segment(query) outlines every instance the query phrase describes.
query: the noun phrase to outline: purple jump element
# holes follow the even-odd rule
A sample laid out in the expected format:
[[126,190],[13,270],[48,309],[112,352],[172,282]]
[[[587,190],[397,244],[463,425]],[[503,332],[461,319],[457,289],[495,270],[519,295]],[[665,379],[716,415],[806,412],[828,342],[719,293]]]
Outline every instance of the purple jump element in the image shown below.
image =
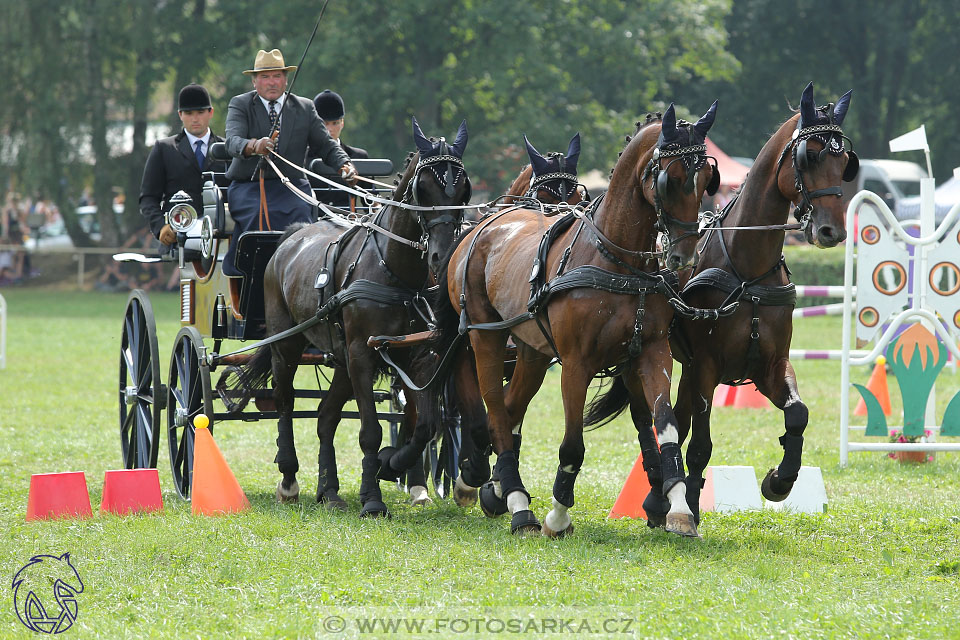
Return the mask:
[[[843,297],[845,288],[841,286],[802,285],[797,285],[796,289],[798,297]],[[853,291],[853,295],[857,294],[854,286]]]
[[796,308],[793,312],[792,317],[796,318],[829,315],[840,315],[843,311],[843,303]]

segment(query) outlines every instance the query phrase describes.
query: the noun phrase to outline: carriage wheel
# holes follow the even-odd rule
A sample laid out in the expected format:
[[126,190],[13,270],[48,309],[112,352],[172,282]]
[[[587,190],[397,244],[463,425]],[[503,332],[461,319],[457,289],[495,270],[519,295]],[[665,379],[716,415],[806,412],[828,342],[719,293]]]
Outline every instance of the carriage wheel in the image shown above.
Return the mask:
[[209,368],[205,361],[206,348],[198,331],[193,326],[182,327],[176,338],[170,362],[167,399],[167,426],[171,471],[177,493],[186,500],[190,497],[194,452],[195,433],[192,420],[202,412],[210,418],[211,433],[213,426],[212,395]]
[[[444,498],[448,497],[459,472],[459,461],[461,445],[461,420],[459,412],[455,404],[452,385],[448,385],[441,398],[441,405],[440,410],[442,431],[431,444],[429,451],[431,458],[431,473],[436,494]],[[436,440],[440,440],[439,454],[437,454]]]
[[[391,378],[390,391],[389,411],[393,413],[404,413],[406,404],[405,396],[399,378],[395,375]],[[399,431],[401,423],[393,421],[389,421],[389,430],[390,446],[397,447],[401,446]],[[402,490],[406,490],[406,474],[404,471],[399,477],[396,482],[398,488]]]
[[155,321],[152,306],[146,293],[138,288],[129,295],[123,323],[119,367],[119,407],[121,446],[124,468],[156,468],[159,448],[158,434],[162,411],[165,406],[166,393],[161,381]]

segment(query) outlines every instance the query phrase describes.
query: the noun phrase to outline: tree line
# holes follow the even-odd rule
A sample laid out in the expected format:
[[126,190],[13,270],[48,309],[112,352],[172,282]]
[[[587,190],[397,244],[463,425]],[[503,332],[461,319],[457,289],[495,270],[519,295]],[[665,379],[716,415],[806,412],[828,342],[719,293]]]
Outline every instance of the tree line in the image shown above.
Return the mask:
[[[832,0],[529,0],[520,3],[497,0],[428,0],[348,2],[332,0],[295,83],[294,92],[309,98],[327,87],[343,95],[347,111],[344,141],[399,163],[411,148],[410,117],[415,115],[429,134],[450,136],[465,117],[471,133],[465,161],[475,185],[495,193],[503,190],[525,162],[521,136],[525,133],[541,151],[560,150],[577,130],[584,139],[579,171],[610,170],[636,120],[675,101],[681,114],[694,119],[717,97],[721,105],[711,137],[731,155],[753,156],[790,112],[807,81],[813,80],[821,104],[853,87],[853,104],[844,128],[862,157],[888,157],[886,140],[926,122],[938,178],[945,178],[957,162],[960,140],[952,107],[960,86],[948,80],[955,75],[959,5],[947,0],[836,2]],[[0,178],[7,187],[45,196],[58,204],[75,245],[91,244],[73,212],[82,189],[89,188],[98,207],[103,244],[112,246],[143,225],[136,207],[150,124],[166,123],[168,135],[177,132],[176,93],[187,82],[205,83],[215,100],[214,130],[222,135],[228,98],[251,88],[245,75],[258,49],[281,48],[288,64],[298,64],[321,3],[297,0],[269,4],[245,0],[0,0],[0,44],[18,59],[6,71],[9,89],[0,96]],[[117,221],[109,205],[118,190],[125,195],[126,213]]]

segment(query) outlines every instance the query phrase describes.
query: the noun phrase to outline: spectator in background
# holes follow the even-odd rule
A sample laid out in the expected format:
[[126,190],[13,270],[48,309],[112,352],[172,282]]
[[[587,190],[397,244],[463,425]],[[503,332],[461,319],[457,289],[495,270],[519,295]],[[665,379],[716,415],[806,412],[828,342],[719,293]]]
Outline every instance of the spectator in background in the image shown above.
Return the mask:
[[[26,209],[18,193],[10,192],[7,197],[7,201],[0,212],[0,244],[23,246],[26,238]],[[29,266],[25,252],[22,248],[6,252],[6,257],[0,259],[0,264],[4,265],[5,277],[9,283],[19,283],[27,273]]]

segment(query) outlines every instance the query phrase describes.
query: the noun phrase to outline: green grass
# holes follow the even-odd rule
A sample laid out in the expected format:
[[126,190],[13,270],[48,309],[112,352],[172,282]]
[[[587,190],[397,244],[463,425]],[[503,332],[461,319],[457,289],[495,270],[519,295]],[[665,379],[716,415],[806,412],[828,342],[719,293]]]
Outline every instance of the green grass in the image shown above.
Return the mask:
[[[586,435],[586,459],[576,488],[575,535],[561,541],[513,538],[506,519],[492,520],[441,501],[425,508],[411,508],[396,487],[383,485],[392,521],[361,521],[358,517],[359,455],[356,422],[344,422],[336,438],[343,494],[352,510],[333,514],[316,506],[315,422],[297,421],[303,502],[293,506],[275,505],[274,423],[219,423],[215,437],[254,506],[249,513],[215,518],[196,517],[173,494],[165,442],[159,460],[166,510],[157,515],[24,523],[30,474],[59,471],[85,470],[95,512],[99,504],[104,470],[120,467],[116,388],[120,327],[126,299],[123,295],[8,288],[8,365],[0,374],[0,543],[7,580],[33,555],[70,552],[86,586],[71,637],[319,637],[336,628],[337,614],[346,618],[347,632],[336,637],[360,637],[355,619],[408,617],[428,620],[422,637],[505,635],[489,620],[585,619],[596,632],[603,619],[614,619],[625,636],[665,638],[960,638],[956,623],[960,597],[960,509],[957,498],[960,458],[942,453],[932,465],[902,466],[879,453],[853,453],[847,469],[838,466],[839,362],[795,362],[802,394],[811,411],[803,462],[822,468],[830,502],[827,514],[810,516],[765,512],[703,515],[702,540],[683,540],[630,520],[606,520],[606,515],[638,453],[635,433],[625,417]],[[539,518],[548,510],[562,427],[558,370],[551,370],[525,421],[522,471]],[[779,460],[782,417],[776,410],[715,410],[713,463],[753,465],[759,476]],[[796,323],[796,348],[831,348],[841,344],[837,318],[813,318]],[[158,332],[164,371],[177,329],[177,298],[162,293],[151,297],[160,320]],[[8,595],[0,614],[0,637],[25,637]],[[958,377],[943,373],[938,415],[958,388]],[[467,632],[449,633],[454,618],[486,620]],[[300,382],[309,385],[314,372],[302,371]],[[870,371],[862,370],[854,378],[864,384]],[[891,379],[894,405],[900,397]]]

